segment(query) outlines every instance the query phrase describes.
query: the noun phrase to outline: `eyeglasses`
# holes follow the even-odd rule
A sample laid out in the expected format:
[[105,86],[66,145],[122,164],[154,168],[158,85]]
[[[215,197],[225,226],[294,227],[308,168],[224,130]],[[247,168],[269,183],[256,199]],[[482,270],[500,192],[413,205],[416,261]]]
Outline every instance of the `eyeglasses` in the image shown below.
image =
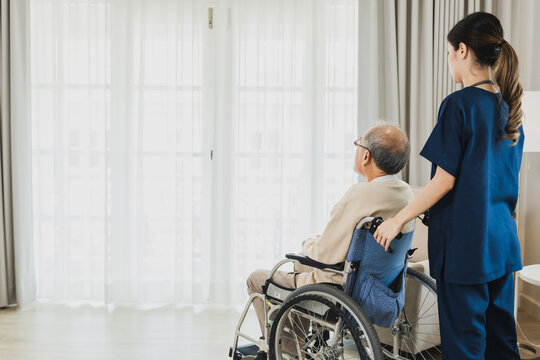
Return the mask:
[[362,138],[361,136],[360,138],[355,141],[354,140],[354,145],[357,146],[358,146],[365,149],[369,152],[371,153],[371,150],[367,147],[361,144]]

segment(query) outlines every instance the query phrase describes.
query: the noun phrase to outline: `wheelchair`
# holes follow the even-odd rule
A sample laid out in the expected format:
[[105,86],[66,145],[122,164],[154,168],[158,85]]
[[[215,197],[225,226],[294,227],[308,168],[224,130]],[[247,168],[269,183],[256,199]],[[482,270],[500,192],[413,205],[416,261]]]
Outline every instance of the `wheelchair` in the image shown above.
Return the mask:
[[[324,264],[299,254],[289,254],[272,269],[270,277],[263,287],[263,294],[254,293],[250,296],[238,322],[229,355],[234,360],[241,360],[244,356],[256,354],[260,350],[267,353],[269,359],[327,359],[359,359],[363,360],[406,359],[442,359],[439,331],[436,286],[432,278],[406,265],[416,249],[410,249],[413,232],[398,235],[399,240],[395,239],[387,253],[371,236],[383,219],[370,217],[362,219],[355,228],[346,261],[338,264]],[[286,289],[272,282],[272,277],[281,266],[294,262],[343,275],[342,285],[332,284],[313,284],[294,289]],[[254,298],[260,298],[265,304],[265,327],[263,337],[256,339],[242,332],[241,328]],[[239,337],[255,344],[238,346]]]

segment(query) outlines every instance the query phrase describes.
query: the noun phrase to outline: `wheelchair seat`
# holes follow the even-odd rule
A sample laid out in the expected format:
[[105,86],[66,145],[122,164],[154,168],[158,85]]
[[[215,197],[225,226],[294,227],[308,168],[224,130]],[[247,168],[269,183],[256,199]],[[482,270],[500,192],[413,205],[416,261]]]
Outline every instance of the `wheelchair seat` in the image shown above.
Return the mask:
[[292,288],[286,288],[277,284],[270,279],[269,278],[263,287],[264,294],[269,298],[267,299],[273,300],[278,302],[282,302],[296,289]]
[[[287,288],[280,285],[272,281],[272,279],[267,279],[266,283],[264,284],[262,289],[264,294],[266,295],[269,300],[274,301],[280,303],[284,301],[292,292],[297,289],[291,288]],[[323,284],[334,287],[342,291],[343,291],[343,286],[339,284],[333,283],[321,283]]]

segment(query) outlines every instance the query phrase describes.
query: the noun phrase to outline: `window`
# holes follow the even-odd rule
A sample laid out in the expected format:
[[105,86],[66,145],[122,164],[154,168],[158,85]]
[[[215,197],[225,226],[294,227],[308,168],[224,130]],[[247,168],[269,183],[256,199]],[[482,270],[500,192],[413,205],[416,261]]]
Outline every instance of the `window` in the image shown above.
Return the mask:
[[[271,266],[288,251],[298,251],[302,239],[322,231],[333,205],[357,178],[352,170],[354,149],[350,144],[357,135],[357,5],[355,1],[218,1],[209,5],[199,1],[91,1],[31,0],[32,104],[35,250],[39,297],[66,300],[87,300],[111,302],[239,302],[245,294],[245,278],[255,268]],[[213,7],[213,25],[209,27],[208,7]]]

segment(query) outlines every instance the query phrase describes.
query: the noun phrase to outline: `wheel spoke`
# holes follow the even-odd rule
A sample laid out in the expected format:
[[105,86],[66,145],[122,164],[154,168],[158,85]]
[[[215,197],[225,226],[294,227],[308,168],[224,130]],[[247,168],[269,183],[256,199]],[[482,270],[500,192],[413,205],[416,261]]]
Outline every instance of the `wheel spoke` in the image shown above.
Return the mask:
[[423,317],[423,315],[429,311],[433,306],[437,304],[436,300],[435,302],[432,303],[428,308],[429,309],[427,309],[413,321],[410,323],[414,322]]
[[[383,329],[385,336],[381,337],[398,355],[398,359],[407,358],[426,360],[434,360],[439,359],[442,352],[440,345],[439,325],[438,321],[436,285],[434,281],[425,275],[413,269],[408,269],[406,277],[407,281],[405,298],[412,302],[406,304],[397,322],[393,328]],[[398,337],[397,349],[393,346],[395,337]],[[408,321],[408,315],[413,315],[412,321]]]
[[[371,360],[362,343],[363,332],[353,327],[348,309],[344,310],[339,306],[323,297],[312,295],[302,295],[301,299],[293,298],[290,304],[284,304],[277,314],[273,324],[270,346],[276,351],[275,356],[278,359],[290,358],[291,354],[300,358],[315,358],[356,359]],[[377,341],[370,342],[378,345]]]

